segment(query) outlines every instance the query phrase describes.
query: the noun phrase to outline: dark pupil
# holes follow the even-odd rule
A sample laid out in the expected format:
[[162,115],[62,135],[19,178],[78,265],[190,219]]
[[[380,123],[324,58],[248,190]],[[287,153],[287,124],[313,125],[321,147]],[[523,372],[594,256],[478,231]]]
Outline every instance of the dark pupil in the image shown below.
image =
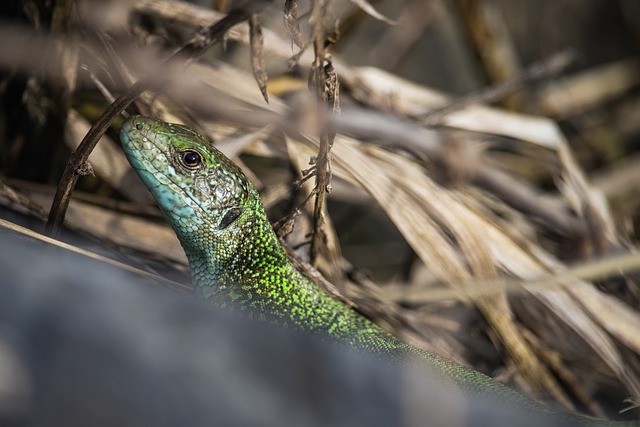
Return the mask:
[[197,166],[200,162],[200,157],[198,153],[192,151],[188,151],[188,152],[183,153],[183,159],[184,163],[188,166]]

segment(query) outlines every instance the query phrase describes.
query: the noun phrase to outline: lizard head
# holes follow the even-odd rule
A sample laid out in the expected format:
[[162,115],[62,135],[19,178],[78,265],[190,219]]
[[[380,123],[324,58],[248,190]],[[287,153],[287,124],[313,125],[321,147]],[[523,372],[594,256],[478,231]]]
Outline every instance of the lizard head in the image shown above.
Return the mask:
[[205,257],[214,257],[217,264],[225,263],[225,259],[233,256],[234,246],[239,244],[242,235],[255,219],[259,197],[256,190],[238,166],[213,146],[206,138],[184,125],[170,124],[145,117],[136,116],[127,120],[122,127],[121,136],[123,147],[128,159],[167,216],[182,244],[192,265]]

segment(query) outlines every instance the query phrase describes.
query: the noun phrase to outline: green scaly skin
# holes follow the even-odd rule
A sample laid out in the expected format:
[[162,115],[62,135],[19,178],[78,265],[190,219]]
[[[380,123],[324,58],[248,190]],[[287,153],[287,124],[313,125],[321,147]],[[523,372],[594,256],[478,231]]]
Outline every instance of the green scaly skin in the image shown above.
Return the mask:
[[[287,257],[272,228],[256,190],[237,165],[212,146],[207,139],[185,126],[166,123],[149,118],[137,116],[126,121],[121,130],[121,139],[129,161],[152,193],[174,229],[187,255],[192,272],[194,286],[199,297],[210,300],[217,306],[228,306],[248,315],[313,334],[319,334],[368,353],[396,358],[415,357],[426,360],[437,374],[460,391],[518,403],[541,413],[554,412],[485,375],[433,354],[405,344],[349,307],[331,297],[295,269]],[[562,418],[572,423],[602,425],[601,421],[565,414]]]

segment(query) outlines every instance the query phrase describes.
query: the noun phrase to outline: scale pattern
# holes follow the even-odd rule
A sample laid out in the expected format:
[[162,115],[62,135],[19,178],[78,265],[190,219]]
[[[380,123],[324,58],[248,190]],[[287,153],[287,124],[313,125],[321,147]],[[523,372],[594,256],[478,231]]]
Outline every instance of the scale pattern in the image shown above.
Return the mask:
[[[426,351],[405,344],[343,303],[334,299],[297,271],[288,259],[273,230],[256,190],[238,166],[220,152],[204,137],[184,125],[170,124],[136,115],[125,122],[120,133],[123,147],[130,162],[151,192],[173,227],[188,257],[197,294],[217,306],[230,307],[250,316],[325,337],[371,354],[393,358],[417,358],[427,362],[441,379],[465,392],[509,400],[544,414],[551,411],[485,375]],[[569,423],[590,424],[596,421],[566,414]]]

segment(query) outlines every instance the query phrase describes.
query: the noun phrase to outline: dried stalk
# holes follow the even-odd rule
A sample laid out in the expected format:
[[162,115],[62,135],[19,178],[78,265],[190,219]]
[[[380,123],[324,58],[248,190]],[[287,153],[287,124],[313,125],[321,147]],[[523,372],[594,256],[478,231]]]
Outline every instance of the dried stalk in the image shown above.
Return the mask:
[[[139,80],[109,106],[92,126],[76,150],[71,156],[66,166],[61,179],[47,220],[46,229],[49,234],[57,234],[64,220],[73,189],[78,178],[86,168],[88,157],[97,143],[116,117],[144,91],[150,89],[160,87],[163,82],[163,74],[157,73],[152,77]],[[255,12],[266,5],[266,1],[251,3],[245,7],[233,10],[219,21],[200,31],[188,42],[165,62],[165,66],[172,66],[176,64],[181,64],[202,53],[208,48],[221,39],[224,34],[233,26],[247,19]]]
[[[339,100],[338,93],[339,87],[336,75],[325,48],[325,33],[323,27],[323,18],[327,12],[328,1],[322,0],[314,2],[310,21],[313,27],[313,33],[312,40],[315,56],[310,73],[310,86],[317,98],[317,113],[320,119],[318,123],[329,123],[326,119],[327,113],[331,114],[337,112],[339,108]],[[335,135],[335,131],[332,126],[322,126],[319,136],[320,144],[319,151],[314,163],[315,185],[314,191],[316,195],[314,207],[314,220],[310,253],[311,265],[317,265],[318,256],[326,245],[327,237],[324,229],[326,221],[325,214],[326,194],[331,191],[331,167],[330,152]]]

